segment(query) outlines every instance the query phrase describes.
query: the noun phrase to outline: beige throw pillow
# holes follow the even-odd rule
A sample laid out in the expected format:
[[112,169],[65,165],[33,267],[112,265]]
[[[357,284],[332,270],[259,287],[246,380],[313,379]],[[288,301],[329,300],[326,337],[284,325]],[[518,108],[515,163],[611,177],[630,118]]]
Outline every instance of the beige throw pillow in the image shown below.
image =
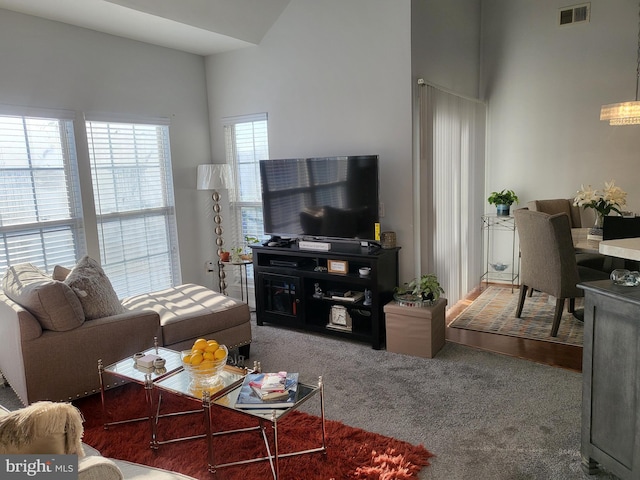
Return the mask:
[[61,282],[53,280],[32,264],[26,263],[9,267],[5,273],[2,282],[2,288],[8,297],[31,313],[40,323],[44,329],[56,331],[66,331],[79,327],[86,320],[81,303],[76,295],[68,286]]
[[60,281],[64,281],[67,277],[71,271],[71,269],[64,267],[60,265],[56,265],[53,270],[52,277],[55,280]]
[[96,319],[123,313],[125,310],[118,298],[108,278],[98,262],[85,255],[71,271],[64,281],[75,293],[79,299],[85,314],[86,320]]

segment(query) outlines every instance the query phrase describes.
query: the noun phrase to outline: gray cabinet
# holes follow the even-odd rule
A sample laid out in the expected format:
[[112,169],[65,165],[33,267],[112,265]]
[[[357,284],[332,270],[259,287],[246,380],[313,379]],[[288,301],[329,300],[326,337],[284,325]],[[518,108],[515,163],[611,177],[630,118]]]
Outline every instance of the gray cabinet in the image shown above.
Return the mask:
[[640,479],[640,288],[614,285],[610,280],[584,283],[579,286],[585,290],[582,421],[581,443],[582,465],[585,472],[593,474],[601,467],[623,479]]

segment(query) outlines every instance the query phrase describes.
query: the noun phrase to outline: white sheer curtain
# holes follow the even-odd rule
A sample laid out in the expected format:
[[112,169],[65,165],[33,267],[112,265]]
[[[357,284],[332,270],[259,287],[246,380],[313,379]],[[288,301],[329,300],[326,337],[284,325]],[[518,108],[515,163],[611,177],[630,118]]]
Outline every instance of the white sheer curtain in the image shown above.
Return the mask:
[[433,86],[424,84],[419,87],[419,134],[420,138],[418,176],[420,199],[419,211],[420,237],[420,273],[436,273],[445,292],[449,307],[453,305],[478,285],[482,270],[482,245],[481,216],[484,210],[484,175],[486,106],[482,102],[456,95]]

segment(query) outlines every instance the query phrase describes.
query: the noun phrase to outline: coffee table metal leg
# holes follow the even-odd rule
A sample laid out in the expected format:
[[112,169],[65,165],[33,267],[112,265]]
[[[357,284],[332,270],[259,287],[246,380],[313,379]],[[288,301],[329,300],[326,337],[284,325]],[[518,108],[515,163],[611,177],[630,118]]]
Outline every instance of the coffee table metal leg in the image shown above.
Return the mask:
[[202,403],[205,419],[207,440],[208,458],[208,471],[215,474],[216,470],[214,461],[213,440],[212,429],[211,400],[210,393],[207,389],[203,391]]
[[145,397],[148,409],[148,416],[150,424],[151,429],[151,433],[150,448],[157,450],[159,446],[157,439],[157,420],[155,412],[154,414],[153,395],[153,382],[149,373],[145,377],[145,383],[144,387],[145,391]]
[[101,359],[98,359],[98,370],[100,386],[101,398],[102,409],[103,421],[103,427],[106,431],[108,429],[108,425],[106,413],[105,398],[105,392],[103,375],[104,371],[104,367]]
[[275,465],[274,480],[277,480],[279,477],[279,467],[278,452],[279,454],[278,445],[278,435],[276,411],[273,411],[271,421],[273,430],[274,442],[274,461]]
[[321,417],[322,439],[322,446],[323,454],[326,455],[326,438],[325,415],[324,390],[323,377],[319,375],[318,384],[320,391],[320,403]]
[[[269,461],[272,473],[274,480],[277,480],[277,453],[273,456],[269,445],[269,441],[266,429],[265,423],[261,418],[259,421],[259,428],[262,435],[266,450],[267,454],[263,459],[267,459]],[[249,461],[239,462],[240,463],[250,463],[252,460],[247,460]],[[276,453],[277,451],[277,441],[275,445]],[[275,424],[270,424],[274,429]],[[259,459],[255,459],[252,461],[256,461]],[[275,419],[275,412],[274,417]]]

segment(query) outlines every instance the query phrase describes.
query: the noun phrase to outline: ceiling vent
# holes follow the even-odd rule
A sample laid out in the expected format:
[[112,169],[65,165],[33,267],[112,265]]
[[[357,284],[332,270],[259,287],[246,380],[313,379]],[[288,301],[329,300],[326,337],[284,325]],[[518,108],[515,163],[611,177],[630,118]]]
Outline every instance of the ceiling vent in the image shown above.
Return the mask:
[[590,18],[590,3],[581,4],[565,7],[559,9],[558,20],[560,26],[564,26],[572,24],[589,22]]

